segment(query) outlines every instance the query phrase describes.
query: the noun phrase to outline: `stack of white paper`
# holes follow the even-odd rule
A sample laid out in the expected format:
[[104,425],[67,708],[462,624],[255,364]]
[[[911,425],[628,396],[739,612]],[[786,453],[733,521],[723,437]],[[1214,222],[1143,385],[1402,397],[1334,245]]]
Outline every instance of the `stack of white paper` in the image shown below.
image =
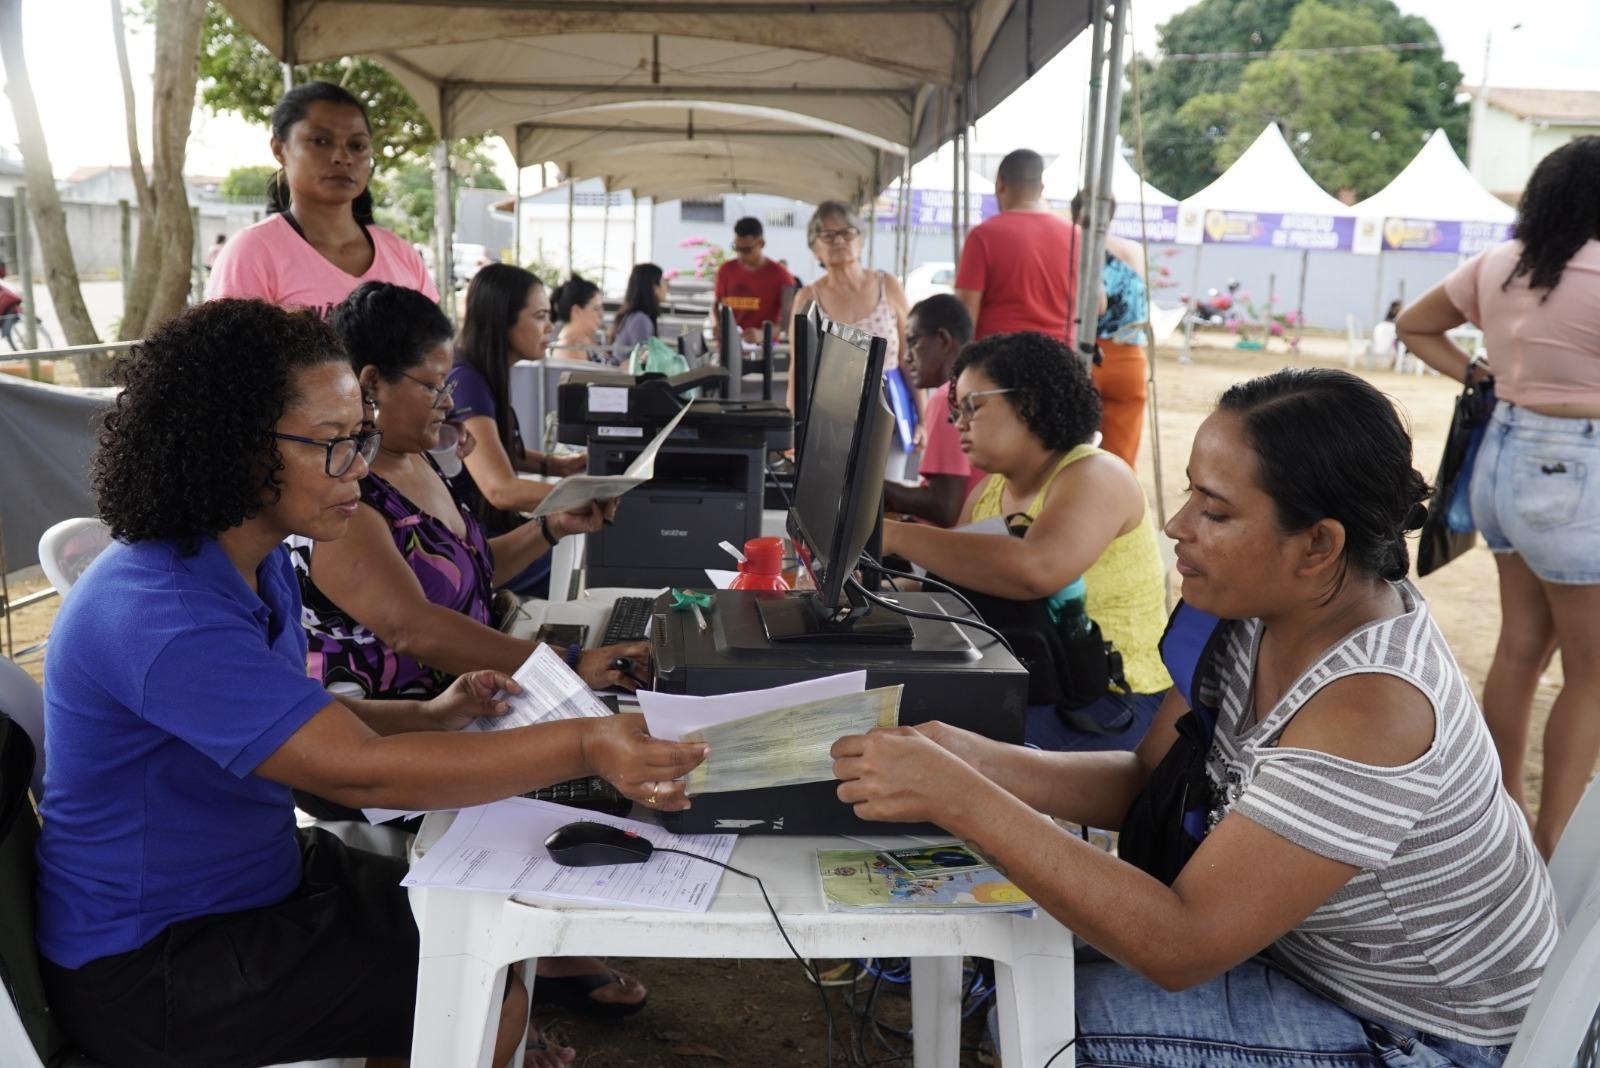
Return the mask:
[[570,822],[586,820],[623,828],[650,840],[654,846],[675,848],[723,863],[730,857],[737,840],[729,835],[677,836],[656,825],[520,797],[461,811],[450,829],[414,864],[402,882],[406,887],[422,886],[528,895],[543,899],[621,907],[649,907],[688,912],[705,912],[714,898],[723,870],[715,864],[675,854],[655,853],[642,863],[589,867],[565,867],[552,860],[542,844],[551,833]]

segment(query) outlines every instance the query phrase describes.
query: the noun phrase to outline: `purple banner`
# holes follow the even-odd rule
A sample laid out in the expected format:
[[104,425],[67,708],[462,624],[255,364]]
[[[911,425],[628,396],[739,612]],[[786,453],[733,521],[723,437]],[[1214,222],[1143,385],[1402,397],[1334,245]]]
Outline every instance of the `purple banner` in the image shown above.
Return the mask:
[[[954,193],[948,190],[913,189],[910,194],[910,228],[928,231],[948,231],[952,228],[955,202]],[[969,213],[974,225],[999,213],[997,201],[993,194],[972,192],[968,196]],[[893,226],[897,220],[899,192],[891,190],[881,195],[876,201],[874,214],[878,223]]]
[[1325,251],[1351,249],[1356,220],[1352,217],[1311,214],[1286,214],[1262,212],[1207,210],[1204,214],[1201,237],[1204,243],[1274,248],[1298,251],[1304,250]]
[[1444,221],[1390,217],[1384,220],[1382,245],[1385,250],[1427,252],[1472,255],[1510,239],[1511,224]]
[[1109,233],[1125,239],[1155,243],[1173,243],[1177,240],[1178,218],[1178,209],[1176,205],[1162,205],[1146,206],[1142,224],[1138,204],[1125,205],[1119,203],[1117,211],[1110,224]]

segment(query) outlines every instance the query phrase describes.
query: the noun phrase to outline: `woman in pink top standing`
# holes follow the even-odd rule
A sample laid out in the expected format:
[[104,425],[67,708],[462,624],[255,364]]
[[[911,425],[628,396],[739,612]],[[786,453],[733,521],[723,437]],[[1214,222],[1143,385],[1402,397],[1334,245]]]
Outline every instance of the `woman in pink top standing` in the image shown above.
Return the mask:
[[282,168],[268,185],[268,218],[240,232],[223,247],[210,276],[207,298],[255,298],[282,306],[315,309],[323,318],[359,285],[373,280],[413,288],[437,301],[437,290],[416,250],[400,237],[374,224],[370,182],[373,175],[373,148],[369,122],[362,102],[345,90],[328,82],[310,82],[290,89],[276,104],[271,118],[271,150]]
[[[1514,799],[1523,802],[1523,765],[1534,690],[1556,647],[1561,648],[1564,683],[1545,726],[1543,784],[1533,837],[1546,859],[1551,855],[1590,778],[1600,751],[1600,136],[1577,139],[1547,156],[1528,180],[1513,239],[1473,258],[1403,312],[1397,322],[1399,339],[1429,366],[1460,380],[1494,377],[1497,403],[1473,471],[1470,496],[1474,520],[1497,559],[1502,610],[1501,631],[1481,704],[1499,753],[1504,783]],[[1470,360],[1444,333],[1469,319],[1483,330],[1490,361]]]

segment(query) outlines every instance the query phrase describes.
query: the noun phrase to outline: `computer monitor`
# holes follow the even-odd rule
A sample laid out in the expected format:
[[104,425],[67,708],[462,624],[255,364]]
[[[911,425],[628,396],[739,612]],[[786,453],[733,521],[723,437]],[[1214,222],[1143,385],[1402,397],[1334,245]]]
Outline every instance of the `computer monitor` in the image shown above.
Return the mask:
[[808,313],[793,316],[789,373],[794,383],[794,449],[797,464],[803,449],[803,433],[810,404],[810,392],[813,379],[813,371],[819,340],[819,326],[817,318]]
[[909,642],[912,631],[902,616],[874,608],[846,587],[880,517],[884,467],[892,439],[894,419],[884,394],[883,375],[887,342],[845,325],[830,323],[821,333],[814,363],[814,378],[786,527],[800,560],[814,582],[816,591],[762,603],[760,610],[770,641],[827,641],[847,637],[855,640]]
[[743,368],[742,338],[740,329],[731,308],[720,303],[717,307],[718,325],[718,357],[720,364],[730,373],[727,396],[732,399],[741,399],[743,395],[742,380]]

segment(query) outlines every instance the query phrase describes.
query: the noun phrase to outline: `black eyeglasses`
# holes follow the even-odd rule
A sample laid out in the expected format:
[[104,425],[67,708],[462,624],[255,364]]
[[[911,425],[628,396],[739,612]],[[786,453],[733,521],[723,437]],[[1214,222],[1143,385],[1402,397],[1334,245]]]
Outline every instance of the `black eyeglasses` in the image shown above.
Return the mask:
[[401,376],[424,387],[432,393],[434,398],[432,407],[436,409],[448,408],[456,385],[456,379],[448,379],[440,386],[434,386],[422,380],[404,372],[400,372]]
[[330,439],[315,439],[284,433],[274,433],[275,438],[323,447],[326,451],[325,460],[325,471],[329,477],[340,478],[349,471],[358,456],[369,466],[378,451],[382,436],[381,432],[364,430],[354,435],[337,437]]

